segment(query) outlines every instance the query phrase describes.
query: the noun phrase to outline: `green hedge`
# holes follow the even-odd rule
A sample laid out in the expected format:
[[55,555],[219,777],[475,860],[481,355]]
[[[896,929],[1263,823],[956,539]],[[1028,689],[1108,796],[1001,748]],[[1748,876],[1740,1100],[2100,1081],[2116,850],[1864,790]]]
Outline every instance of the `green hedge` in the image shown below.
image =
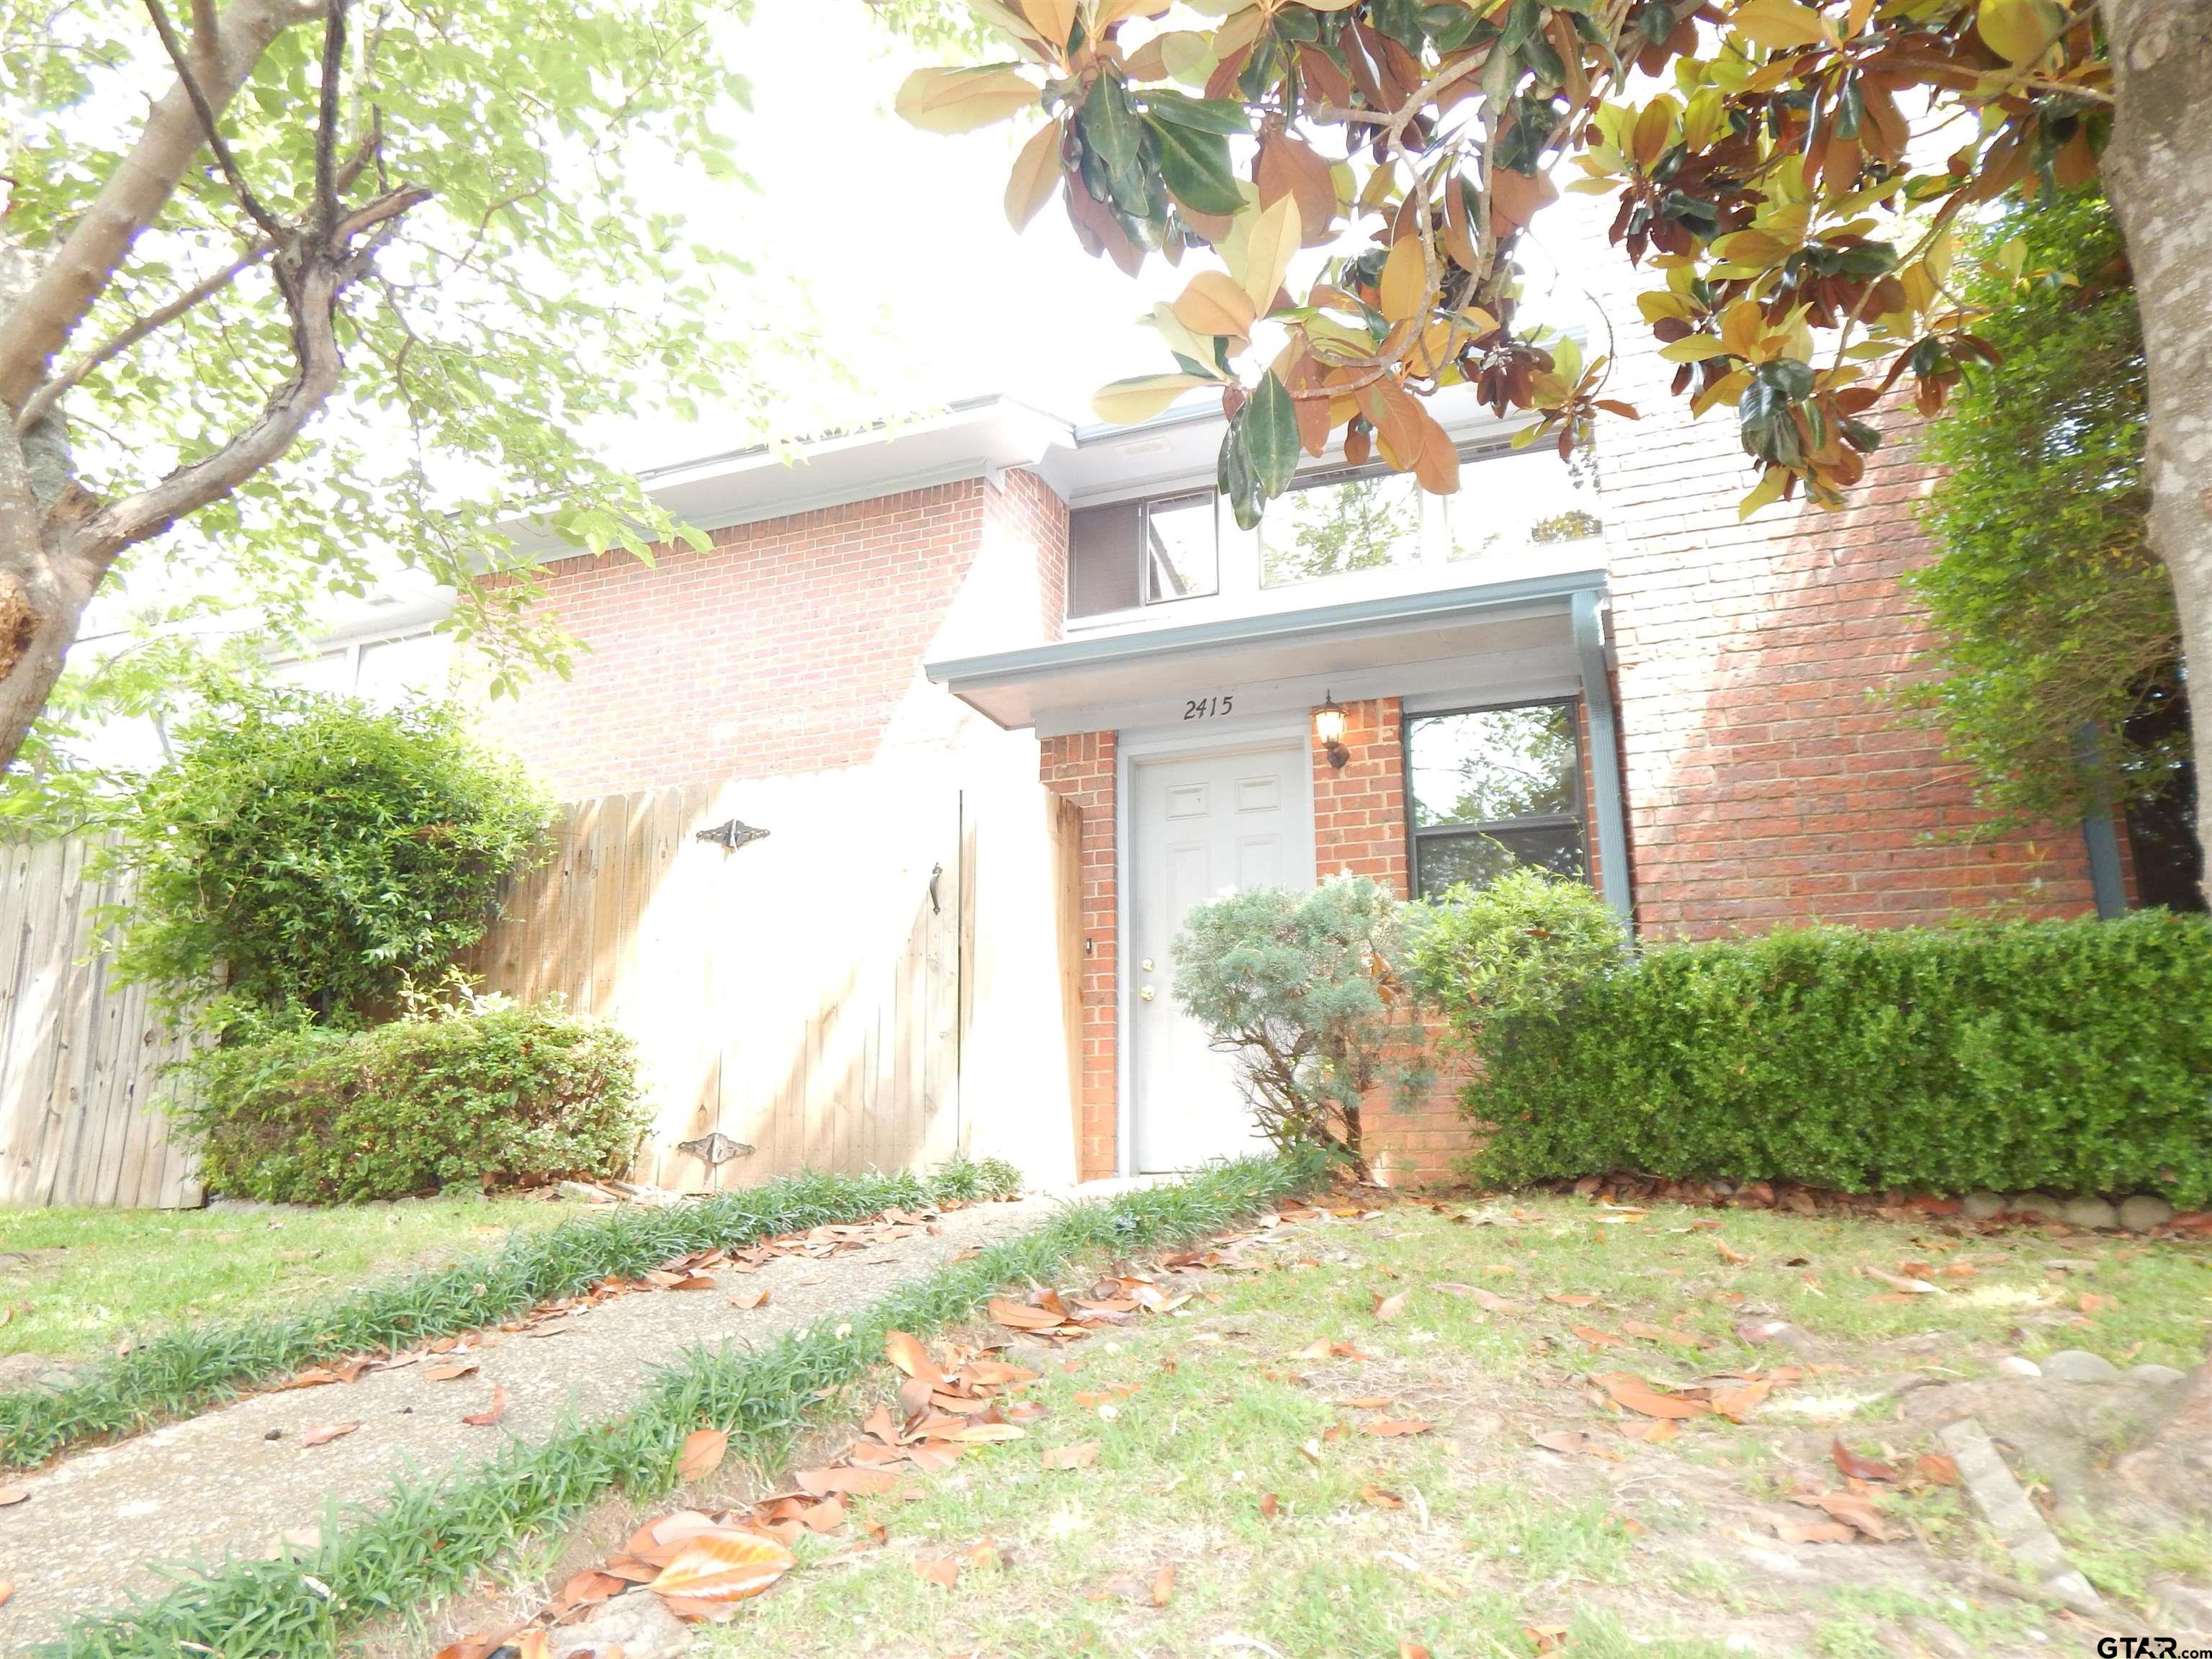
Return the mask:
[[2149,910],[2119,920],[1892,931],[1831,928],[1783,932],[1754,940],[1661,946],[1589,980],[1556,1017],[1540,1013],[1504,1022],[1480,1040],[1486,1074],[1467,1091],[1468,1114],[1495,1127],[1473,1172],[1499,1183],[1632,1169],[1671,1177],[1786,1178],[1842,1190],[2031,1190],[2113,1194],[2155,1190],[2185,1207],[2212,1202],[2212,930],[2203,920]]
[[203,1181],[211,1191],[270,1201],[313,1203],[397,1198],[489,1177],[499,1180],[618,1174],[628,1165],[647,1121],[636,1087],[635,1044],[610,1024],[550,1009],[496,1004],[470,1012],[445,1011],[355,1031],[304,1026],[259,1042],[215,1048],[197,1058],[175,1119],[200,1156]]

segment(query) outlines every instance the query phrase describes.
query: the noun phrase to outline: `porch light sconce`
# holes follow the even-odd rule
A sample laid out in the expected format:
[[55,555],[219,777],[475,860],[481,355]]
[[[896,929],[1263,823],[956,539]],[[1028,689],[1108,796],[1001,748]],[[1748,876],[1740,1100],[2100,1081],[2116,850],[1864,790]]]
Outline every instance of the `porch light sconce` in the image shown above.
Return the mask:
[[1316,737],[1323,747],[1332,769],[1340,770],[1348,762],[1349,751],[1344,741],[1346,726],[1346,713],[1334,701],[1332,694],[1328,694],[1322,705],[1315,711],[1314,722]]

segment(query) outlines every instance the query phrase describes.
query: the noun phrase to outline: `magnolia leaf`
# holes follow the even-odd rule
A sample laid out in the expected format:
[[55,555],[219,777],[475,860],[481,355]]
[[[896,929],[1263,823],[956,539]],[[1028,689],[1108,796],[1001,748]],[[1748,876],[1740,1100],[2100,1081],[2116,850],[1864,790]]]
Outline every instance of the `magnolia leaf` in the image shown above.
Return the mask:
[[679,1480],[688,1483],[702,1480],[719,1468],[726,1457],[729,1436],[726,1430],[702,1429],[688,1436],[681,1449],[677,1466]]
[[896,112],[911,125],[933,132],[954,135],[991,125],[1021,111],[1036,106],[1041,96],[1038,88],[1018,74],[1012,64],[967,69],[923,68],[912,72],[902,83],[894,100]]
[[1063,123],[1057,119],[1044,125],[1025,143],[1018,156],[1005,191],[1005,210],[1010,223],[1016,231],[1024,230],[1051,198],[1062,177],[1060,158],[1064,136]]
[[1170,374],[1131,378],[1114,382],[1093,395],[1091,410],[1102,421],[1111,424],[1134,424],[1147,421],[1165,411],[1183,392],[1211,382],[1189,374]]
[[1421,239],[1411,234],[1400,240],[1390,251],[1379,279],[1381,311],[1391,323],[1399,323],[1422,314],[1427,310],[1430,295],[1426,257]]
[[2065,25],[2065,13],[2051,0],[1983,0],[1976,17],[1976,29],[1984,43],[2009,63],[2022,69],[2033,64],[2048,51]]
[[1739,504],[1738,514],[1740,521],[1747,520],[1762,508],[1780,498],[1790,476],[1787,469],[1772,465],[1765,471],[1758,483],[1742,497]]
[[1196,275],[1170,308],[1177,319],[1197,336],[1248,340],[1256,315],[1255,301],[1226,273],[1208,270]]
[[1280,378],[1272,371],[1264,376],[1238,417],[1244,428],[1244,441],[1263,495],[1271,498],[1283,494],[1295,471],[1301,444],[1294,399]]
[[1079,11],[1079,0],[1015,0],[1018,8],[1039,36],[1057,52],[1064,52],[1070,43]]
[[1241,209],[1244,199],[1231,167],[1227,138],[1218,133],[1149,117],[1146,122],[1158,144],[1161,179],[1176,200],[1204,214],[1231,215]]
[[1796,0],[1747,0],[1728,21],[1730,29],[1759,46],[1778,51],[1831,44],[1828,27],[1819,12]]
[[694,1536],[646,1587],[665,1596],[680,1597],[687,1601],[725,1604],[757,1596],[775,1583],[797,1564],[794,1556],[779,1542],[752,1533],[718,1529]]
[[[1243,268],[1237,275],[1257,311],[1264,314],[1272,306],[1285,281],[1291,259],[1301,245],[1303,225],[1296,196],[1288,194],[1250,217],[1243,244]],[[1244,215],[1239,214],[1240,229],[1247,223]]]
[[1660,348],[1658,355],[1666,361],[1680,363],[1694,363],[1731,355],[1730,349],[1727,343],[1709,335],[1699,334],[1687,337],[1670,343]]

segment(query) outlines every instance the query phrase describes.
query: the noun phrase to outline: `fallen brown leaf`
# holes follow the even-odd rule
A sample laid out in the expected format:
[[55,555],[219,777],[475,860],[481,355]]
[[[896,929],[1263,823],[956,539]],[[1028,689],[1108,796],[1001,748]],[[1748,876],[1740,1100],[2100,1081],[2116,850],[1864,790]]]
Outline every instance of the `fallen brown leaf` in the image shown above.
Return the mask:
[[1710,1413],[1713,1408],[1704,1401],[1686,1400],[1663,1394],[1634,1375],[1620,1371],[1595,1379],[1615,1403],[1645,1416],[1667,1419],[1682,1419]]
[[679,1480],[687,1483],[697,1481],[714,1473],[724,1462],[729,1437],[726,1431],[704,1427],[690,1434],[684,1442],[678,1461],[677,1470]]
[[9,1507],[25,1503],[30,1496],[28,1489],[21,1486],[0,1487],[0,1508]]
[[1825,1510],[1832,1519],[1846,1523],[1876,1542],[1889,1542],[1894,1535],[1870,1500],[1856,1493],[1823,1493],[1800,1501]]
[[959,1574],[959,1563],[955,1558],[939,1558],[929,1559],[916,1559],[911,1564],[914,1571],[920,1577],[948,1590],[954,1589],[957,1585]]
[[1023,1330],[1042,1330],[1053,1329],[1066,1322],[1064,1315],[1056,1314],[1046,1309],[994,1297],[987,1304],[989,1316],[995,1322],[1011,1328]]
[[1915,1459],[1914,1470],[1919,1477],[1935,1485],[1944,1486],[1957,1486],[1960,1483],[1959,1472],[1954,1460],[1948,1455],[1936,1454],[1924,1454]]
[[1379,1322],[1394,1322],[1403,1310],[1410,1297],[1410,1291],[1401,1291],[1388,1297],[1376,1298],[1373,1309],[1374,1316]]
[[4,1606],[12,1596],[15,1588],[13,1580],[0,1578],[0,1606]]
[[1837,1522],[1806,1522],[1778,1519],[1773,1524],[1778,1535],[1783,1541],[1795,1543],[1846,1543],[1855,1535],[1852,1528]]
[[502,1385],[494,1382],[491,1400],[486,1409],[479,1413],[466,1414],[461,1419],[464,1424],[473,1426],[491,1426],[496,1425],[503,1416],[508,1404],[508,1395]]
[[1566,1430],[1555,1430],[1535,1434],[1532,1437],[1535,1444],[1543,1449],[1564,1455],[1571,1455],[1582,1451],[1587,1444],[1587,1437],[1579,1431]]
[[301,1435],[302,1447],[311,1448],[325,1444],[353,1433],[362,1425],[359,1419],[339,1424],[317,1426],[307,1428]]
[[1091,1440],[1049,1449],[1044,1452],[1040,1461],[1045,1469],[1061,1470],[1090,1468],[1097,1463],[1101,1449],[1101,1442]]
[[760,1595],[795,1566],[795,1558],[781,1544],[757,1534],[732,1529],[715,1529],[693,1537],[647,1587],[673,1601],[725,1606]]
[[1154,1577],[1150,1588],[1150,1600],[1154,1607],[1165,1607],[1169,1603],[1174,1589],[1176,1571],[1172,1564],[1162,1567]]
[[439,1382],[455,1380],[476,1373],[480,1367],[473,1362],[447,1364],[428,1368],[422,1374],[426,1380]]
[[1600,1348],[1625,1346],[1625,1339],[1593,1326],[1577,1325],[1571,1328],[1571,1334],[1590,1346]]
[[744,1310],[756,1310],[769,1304],[771,1293],[764,1287],[757,1287],[733,1294],[728,1299],[730,1306]]
[[1897,1472],[1888,1465],[1850,1451],[1838,1437],[1832,1438],[1831,1457],[1838,1471],[1847,1478],[1869,1481],[1895,1481],[1898,1478]]
[[1359,1488],[1358,1495],[1362,1500],[1376,1508],[1389,1510],[1399,1510],[1405,1507],[1404,1499],[1397,1494],[1370,1484],[1364,1484]]
[[1375,1419],[1359,1425],[1363,1432],[1378,1437],[1399,1437],[1425,1434],[1431,1431],[1435,1425],[1429,1420],[1416,1419]]

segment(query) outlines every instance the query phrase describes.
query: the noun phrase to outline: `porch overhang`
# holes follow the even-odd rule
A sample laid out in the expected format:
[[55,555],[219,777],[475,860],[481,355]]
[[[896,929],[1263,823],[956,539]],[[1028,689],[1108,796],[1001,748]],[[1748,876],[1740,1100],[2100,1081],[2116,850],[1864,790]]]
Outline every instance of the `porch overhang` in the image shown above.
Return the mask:
[[1230,695],[1238,715],[1310,707],[1331,692],[1340,699],[1476,690],[1494,678],[1510,696],[1516,683],[1573,679],[1580,673],[1574,623],[1577,594],[1601,602],[1607,580],[1602,569],[1589,569],[1274,612],[1065,640],[1031,648],[928,663],[927,676],[1004,728],[1034,729],[1042,736],[1175,721],[1178,706]]

